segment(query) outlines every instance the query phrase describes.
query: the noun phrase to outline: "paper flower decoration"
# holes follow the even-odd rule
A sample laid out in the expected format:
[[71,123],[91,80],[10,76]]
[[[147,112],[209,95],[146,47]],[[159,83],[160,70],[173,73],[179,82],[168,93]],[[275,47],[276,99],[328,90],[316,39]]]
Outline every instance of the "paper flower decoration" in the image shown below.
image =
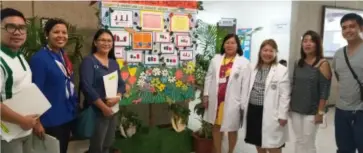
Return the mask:
[[162,76],[168,76],[168,71],[169,70],[166,69],[162,70]]
[[151,80],[151,84],[152,86],[156,86],[161,83],[159,79],[160,78],[154,78]]
[[135,83],[137,79],[135,76],[130,76],[128,80],[128,81],[131,85],[135,84]]
[[181,87],[183,86],[183,82],[181,80],[177,80],[179,81],[176,81],[176,87],[180,88]]
[[135,75],[137,71],[137,67],[133,67],[133,68],[128,67],[128,70],[131,76],[135,76]]
[[182,70],[178,69],[175,73],[175,77],[177,81],[178,80],[182,79],[183,75],[183,74]]
[[176,80],[177,79],[173,76],[169,76],[168,79],[168,80],[170,83],[174,83]]
[[194,63],[190,61],[190,63],[189,61],[183,69],[185,73],[189,75],[194,73],[195,69],[195,64]]
[[155,68],[152,70],[152,74],[155,76],[157,76],[161,75],[161,70],[159,68]]
[[159,84],[155,87],[159,90],[157,91],[161,91],[159,92],[163,91],[165,89],[165,85],[163,84]]
[[121,74],[121,78],[125,81],[129,76],[129,72],[125,71],[122,71]]
[[195,81],[195,77],[193,75],[189,75],[187,78],[187,82],[190,83],[194,83]]

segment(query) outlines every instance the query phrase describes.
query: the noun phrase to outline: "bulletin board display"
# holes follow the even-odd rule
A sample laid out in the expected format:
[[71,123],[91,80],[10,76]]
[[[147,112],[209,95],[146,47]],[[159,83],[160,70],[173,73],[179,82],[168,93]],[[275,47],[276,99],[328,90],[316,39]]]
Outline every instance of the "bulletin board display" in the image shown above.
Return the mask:
[[[100,15],[103,27],[112,31],[115,42],[115,55],[120,66],[121,72],[121,78],[126,82],[126,93],[121,101],[121,105],[175,102],[184,102],[194,99],[195,91],[194,83],[195,79],[194,75],[195,67],[196,36],[194,35],[196,26],[196,10],[188,7],[182,9],[178,7],[168,6],[164,4],[159,5],[152,1],[141,3],[130,3],[123,1],[117,2],[102,2]],[[196,1],[180,2],[187,7],[187,3],[194,5]],[[152,5],[147,3],[153,3]]]
[[244,57],[248,59],[249,61],[251,57],[251,35],[248,35],[248,33],[249,33],[254,29],[250,28],[239,28],[241,29],[237,29],[237,34],[240,38],[244,38],[242,39],[240,39],[241,48],[243,51],[243,53]]

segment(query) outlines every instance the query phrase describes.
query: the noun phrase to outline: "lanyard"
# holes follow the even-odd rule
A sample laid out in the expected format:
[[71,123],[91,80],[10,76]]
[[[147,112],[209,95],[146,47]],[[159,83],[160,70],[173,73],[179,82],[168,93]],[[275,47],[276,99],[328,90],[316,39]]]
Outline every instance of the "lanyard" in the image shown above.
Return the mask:
[[[71,75],[66,66],[65,60],[63,56],[63,50],[61,50],[60,53],[60,60],[61,60],[60,62],[62,65],[66,73],[67,74],[63,74],[68,78],[70,78],[71,76]],[[55,62],[58,61],[56,56],[50,52],[52,51],[48,45],[44,48],[48,50],[48,55],[52,56],[51,57]]]

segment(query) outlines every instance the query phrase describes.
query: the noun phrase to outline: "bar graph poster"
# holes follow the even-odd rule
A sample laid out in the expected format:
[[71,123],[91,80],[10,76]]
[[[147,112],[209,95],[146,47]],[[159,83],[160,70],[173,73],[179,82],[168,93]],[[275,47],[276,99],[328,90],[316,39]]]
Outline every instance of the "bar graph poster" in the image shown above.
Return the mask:
[[241,49],[242,47],[244,57],[248,59],[249,60],[250,60],[251,54],[251,35],[249,34],[252,30],[252,28],[239,28],[241,29],[237,29],[237,35],[238,35],[240,39]]

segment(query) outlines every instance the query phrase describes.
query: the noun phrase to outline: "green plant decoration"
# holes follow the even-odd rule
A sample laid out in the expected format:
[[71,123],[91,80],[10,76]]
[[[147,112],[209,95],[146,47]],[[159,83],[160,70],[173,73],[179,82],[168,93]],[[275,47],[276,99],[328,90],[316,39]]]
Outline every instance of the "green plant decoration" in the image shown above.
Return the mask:
[[175,131],[180,132],[184,130],[185,129],[188,122],[188,117],[189,119],[190,112],[189,108],[186,107],[179,104],[173,103],[172,102],[169,106],[170,111],[172,112],[172,116],[171,121],[173,127]]
[[[42,27],[41,28],[40,18],[36,17],[32,17],[27,19],[27,39],[24,44],[22,48],[22,52],[27,60],[29,60],[46,42],[44,31]],[[79,63],[82,59],[81,49],[83,46],[82,47],[83,41],[83,36],[79,34],[76,33],[76,26],[72,25],[68,25],[68,42],[66,46],[66,48],[70,47],[74,45],[74,47],[73,51],[67,51],[72,62],[75,63]]]
[[44,45],[46,41],[43,29],[41,28],[40,21],[38,17],[34,17],[27,19],[27,23],[26,21],[27,27],[27,38],[22,48],[22,52],[28,62],[32,56]]

